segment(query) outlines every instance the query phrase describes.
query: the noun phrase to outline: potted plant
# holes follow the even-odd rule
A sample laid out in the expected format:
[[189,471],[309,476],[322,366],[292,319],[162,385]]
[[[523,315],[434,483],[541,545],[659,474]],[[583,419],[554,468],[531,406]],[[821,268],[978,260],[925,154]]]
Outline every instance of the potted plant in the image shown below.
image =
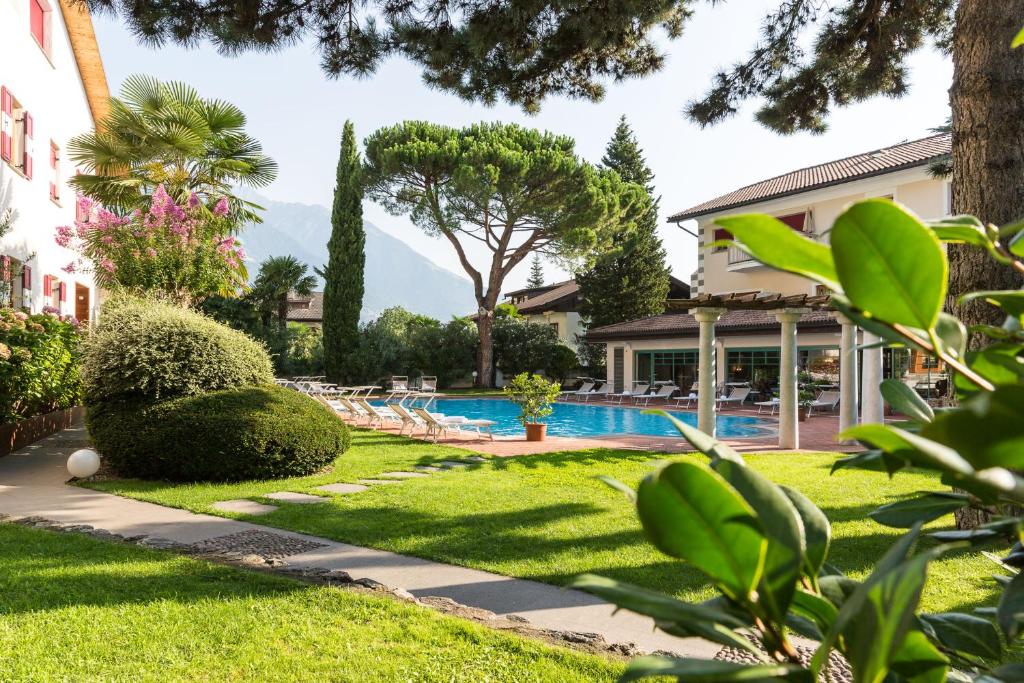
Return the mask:
[[546,424],[538,421],[554,412],[552,406],[562,388],[555,382],[551,382],[540,376],[524,372],[514,377],[503,389],[506,396],[521,409],[521,413],[518,418],[525,428],[527,441],[543,441],[546,433]]
[[798,394],[798,421],[805,421],[809,416],[809,412],[814,402],[815,398],[814,392],[805,389],[801,389]]

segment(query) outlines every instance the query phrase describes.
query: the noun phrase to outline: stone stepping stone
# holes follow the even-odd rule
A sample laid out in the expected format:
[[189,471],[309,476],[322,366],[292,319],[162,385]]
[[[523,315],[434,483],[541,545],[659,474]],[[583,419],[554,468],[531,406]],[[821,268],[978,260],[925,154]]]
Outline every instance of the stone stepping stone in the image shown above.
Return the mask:
[[466,458],[466,460],[475,463],[480,463],[487,462],[486,458],[479,456],[473,456]]
[[438,472],[443,470],[443,468],[431,465],[420,465],[415,467],[416,470],[424,472],[433,473]]
[[430,476],[426,473],[420,472],[396,471],[391,472],[385,472],[378,475],[380,477],[392,479],[407,479],[427,477]]
[[308,494],[286,491],[281,491],[263,495],[262,497],[289,503],[302,504],[311,504],[328,502],[326,498],[319,496]]
[[273,505],[264,504],[244,499],[234,499],[231,500],[215,502],[212,506],[216,510],[254,515],[261,515],[271,513],[279,508]]
[[361,492],[367,490],[368,486],[358,484],[346,483],[335,483],[316,487],[316,489],[338,494],[348,494]]
[[396,484],[401,483],[402,480],[398,479],[360,479],[357,483],[369,485],[390,484]]
[[436,463],[444,468],[449,469],[454,468],[469,467],[472,463],[460,461],[452,461],[447,460]]

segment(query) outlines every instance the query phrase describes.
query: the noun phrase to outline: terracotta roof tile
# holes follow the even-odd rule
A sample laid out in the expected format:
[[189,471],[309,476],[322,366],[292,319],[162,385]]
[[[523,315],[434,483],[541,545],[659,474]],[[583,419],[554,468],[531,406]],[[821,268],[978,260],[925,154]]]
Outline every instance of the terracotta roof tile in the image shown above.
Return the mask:
[[313,292],[311,297],[303,297],[289,296],[289,308],[287,318],[290,321],[303,322],[322,322],[323,314],[323,292]]
[[556,287],[524,301],[517,305],[517,308],[520,313],[539,313],[544,311],[566,299],[578,297],[579,287],[574,280],[569,280]]
[[944,133],[798,170],[752,184],[690,208],[669,217],[668,222],[676,222],[776,198],[782,197],[855,180],[925,165],[938,158],[951,153],[951,134]]
[[[586,340],[596,342],[652,337],[694,337],[698,335],[699,325],[691,313],[668,313],[646,318],[595,328],[588,331]],[[722,334],[768,330],[779,327],[772,312],[761,310],[731,310],[724,313],[716,324],[716,332]],[[838,326],[834,312],[827,310],[814,310],[804,315],[798,323],[798,328],[825,327]]]

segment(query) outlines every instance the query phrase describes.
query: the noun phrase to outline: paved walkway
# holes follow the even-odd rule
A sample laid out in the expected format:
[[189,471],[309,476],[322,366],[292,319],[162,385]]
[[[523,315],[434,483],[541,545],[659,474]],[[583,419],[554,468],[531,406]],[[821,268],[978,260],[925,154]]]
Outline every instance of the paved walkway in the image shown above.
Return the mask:
[[440,596],[502,615],[521,615],[537,627],[567,631],[598,633],[612,644],[633,643],[643,651],[668,650],[684,655],[711,658],[720,647],[698,639],[678,639],[653,630],[651,620],[626,612],[612,613],[612,606],[584,593],[529,581],[346,544],[248,523],[174,509],[67,485],[66,456],[85,444],[85,431],[81,427],[70,429],[0,459],[0,513],[12,516],[38,516],[66,524],[85,524],[125,536],[146,535],[192,544],[246,531],[261,531],[318,544],[318,548],[286,557],[289,565],[299,567],[322,567],[345,570],[355,577],[367,577],[393,588],[404,588],[417,597]]

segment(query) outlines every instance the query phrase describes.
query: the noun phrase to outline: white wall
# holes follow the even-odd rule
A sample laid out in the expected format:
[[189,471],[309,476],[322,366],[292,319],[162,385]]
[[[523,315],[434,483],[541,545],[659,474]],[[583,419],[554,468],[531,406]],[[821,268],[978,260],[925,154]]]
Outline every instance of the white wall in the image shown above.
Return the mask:
[[[32,270],[31,296],[26,304],[34,312],[39,312],[45,303],[43,293],[43,275],[52,275],[67,284],[67,300],[62,306],[62,313],[75,314],[75,282],[90,288],[90,318],[94,317],[97,297],[91,278],[86,274],[68,274],[61,270],[75,255],[54,243],[55,228],[61,225],[72,225],[75,217],[75,195],[65,182],[75,172],[66,154],[67,141],[74,136],[93,129],[93,121],[57,0],[51,0],[51,56],[49,60],[31,34],[29,26],[29,4],[27,0],[0,0],[0,81],[32,116],[34,123],[33,152],[34,177],[29,180],[5,162],[0,161],[0,212],[11,206],[15,210],[14,230],[0,242],[0,252],[21,260],[34,253],[34,257],[28,263]],[[49,161],[51,139],[59,146],[61,156],[60,203],[51,202],[49,189],[52,173]]]

